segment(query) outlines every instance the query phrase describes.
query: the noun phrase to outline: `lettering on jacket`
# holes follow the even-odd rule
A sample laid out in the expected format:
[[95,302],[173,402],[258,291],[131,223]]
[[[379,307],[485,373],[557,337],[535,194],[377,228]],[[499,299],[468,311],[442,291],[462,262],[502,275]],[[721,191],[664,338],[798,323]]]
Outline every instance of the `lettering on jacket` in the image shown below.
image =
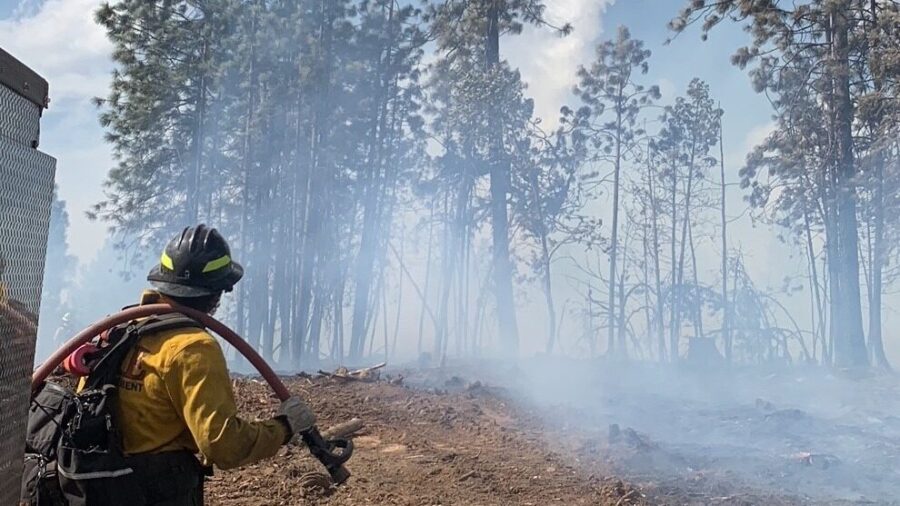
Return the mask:
[[146,373],[143,367],[143,359],[147,351],[138,345],[131,350],[128,355],[122,366],[119,387],[124,390],[139,392],[143,391],[143,380]]

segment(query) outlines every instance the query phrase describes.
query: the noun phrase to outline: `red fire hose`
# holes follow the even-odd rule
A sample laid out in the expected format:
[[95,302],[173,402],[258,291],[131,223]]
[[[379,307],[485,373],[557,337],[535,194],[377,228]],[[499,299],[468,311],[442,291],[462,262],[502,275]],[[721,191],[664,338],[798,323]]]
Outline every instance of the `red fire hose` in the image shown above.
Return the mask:
[[[177,312],[197,321],[220,336],[239,351],[254,367],[271,387],[279,400],[284,401],[290,397],[290,392],[274,371],[252,347],[232,330],[208,314],[187,307],[164,304],[152,304],[129,308],[100,320],[79,333],[68,341],[35,370],[32,376],[31,389],[32,393],[36,392],[52,372],[71,354],[82,345],[107,330],[134,320],[151,316]],[[335,482],[339,485],[349,477],[349,472],[342,466],[352,453],[352,442],[345,440],[324,441],[317,429],[313,429],[301,435],[313,455],[325,465]],[[334,448],[342,449],[341,453],[333,453]]]

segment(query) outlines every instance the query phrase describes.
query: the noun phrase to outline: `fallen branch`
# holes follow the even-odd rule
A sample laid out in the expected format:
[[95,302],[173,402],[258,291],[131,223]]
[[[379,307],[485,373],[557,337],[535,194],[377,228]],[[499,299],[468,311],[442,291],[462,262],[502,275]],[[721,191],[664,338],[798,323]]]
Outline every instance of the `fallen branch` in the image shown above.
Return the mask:
[[386,367],[387,363],[383,362],[367,368],[360,369],[349,373],[351,375],[355,376],[366,375],[371,373],[379,369]]
[[317,373],[322,376],[334,379],[349,381],[359,381],[365,379],[359,377],[351,376],[348,374],[343,374],[333,373],[321,370]]
[[380,378],[377,370],[386,367],[387,363],[385,362],[369,367],[360,369],[353,371],[349,371],[343,367],[339,368],[333,373],[320,370],[317,372],[323,376],[335,379],[355,381],[374,381]]

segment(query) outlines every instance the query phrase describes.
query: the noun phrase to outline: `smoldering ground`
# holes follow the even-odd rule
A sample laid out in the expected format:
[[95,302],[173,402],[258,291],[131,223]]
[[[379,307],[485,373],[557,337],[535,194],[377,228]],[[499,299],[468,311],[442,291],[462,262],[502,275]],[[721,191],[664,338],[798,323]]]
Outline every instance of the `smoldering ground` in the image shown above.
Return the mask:
[[898,380],[886,374],[858,374],[814,368],[746,367],[719,369],[686,364],[672,366],[599,360],[576,360],[542,357],[511,365],[487,364],[460,366],[463,375],[503,387],[507,393],[534,410],[550,427],[547,437],[586,469],[616,473],[664,499],[670,488],[686,489],[704,503],[712,498],[728,503],[742,499],[748,504],[770,504],[767,495],[786,497],[778,503],[845,504],[895,504],[899,495],[897,462],[900,457],[900,403],[897,399]]

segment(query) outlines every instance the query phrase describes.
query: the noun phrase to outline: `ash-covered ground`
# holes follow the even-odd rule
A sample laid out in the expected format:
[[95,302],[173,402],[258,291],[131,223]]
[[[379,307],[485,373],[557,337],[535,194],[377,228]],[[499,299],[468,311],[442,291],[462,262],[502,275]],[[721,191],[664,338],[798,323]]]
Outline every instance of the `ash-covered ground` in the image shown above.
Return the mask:
[[[781,368],[697,369],[685,365],[662,369],[657,364],[558,361],[540,360],[505,368],[479,368],[495,382],[507,384],[521,402],[531,404],[548,425],[557,425],[580,457],[589,463],[599,461],[666,503],[682,504],[686,497],[677,497],[679,490],[698,497],[697,504],[731,500],[770,505],[778,495],[786,502],[825,504],[900,504],[900,382],[894,375],[874,373],[862,375],[819,368]],[[676,493],[676,499],[666,500],[669,493]]]

